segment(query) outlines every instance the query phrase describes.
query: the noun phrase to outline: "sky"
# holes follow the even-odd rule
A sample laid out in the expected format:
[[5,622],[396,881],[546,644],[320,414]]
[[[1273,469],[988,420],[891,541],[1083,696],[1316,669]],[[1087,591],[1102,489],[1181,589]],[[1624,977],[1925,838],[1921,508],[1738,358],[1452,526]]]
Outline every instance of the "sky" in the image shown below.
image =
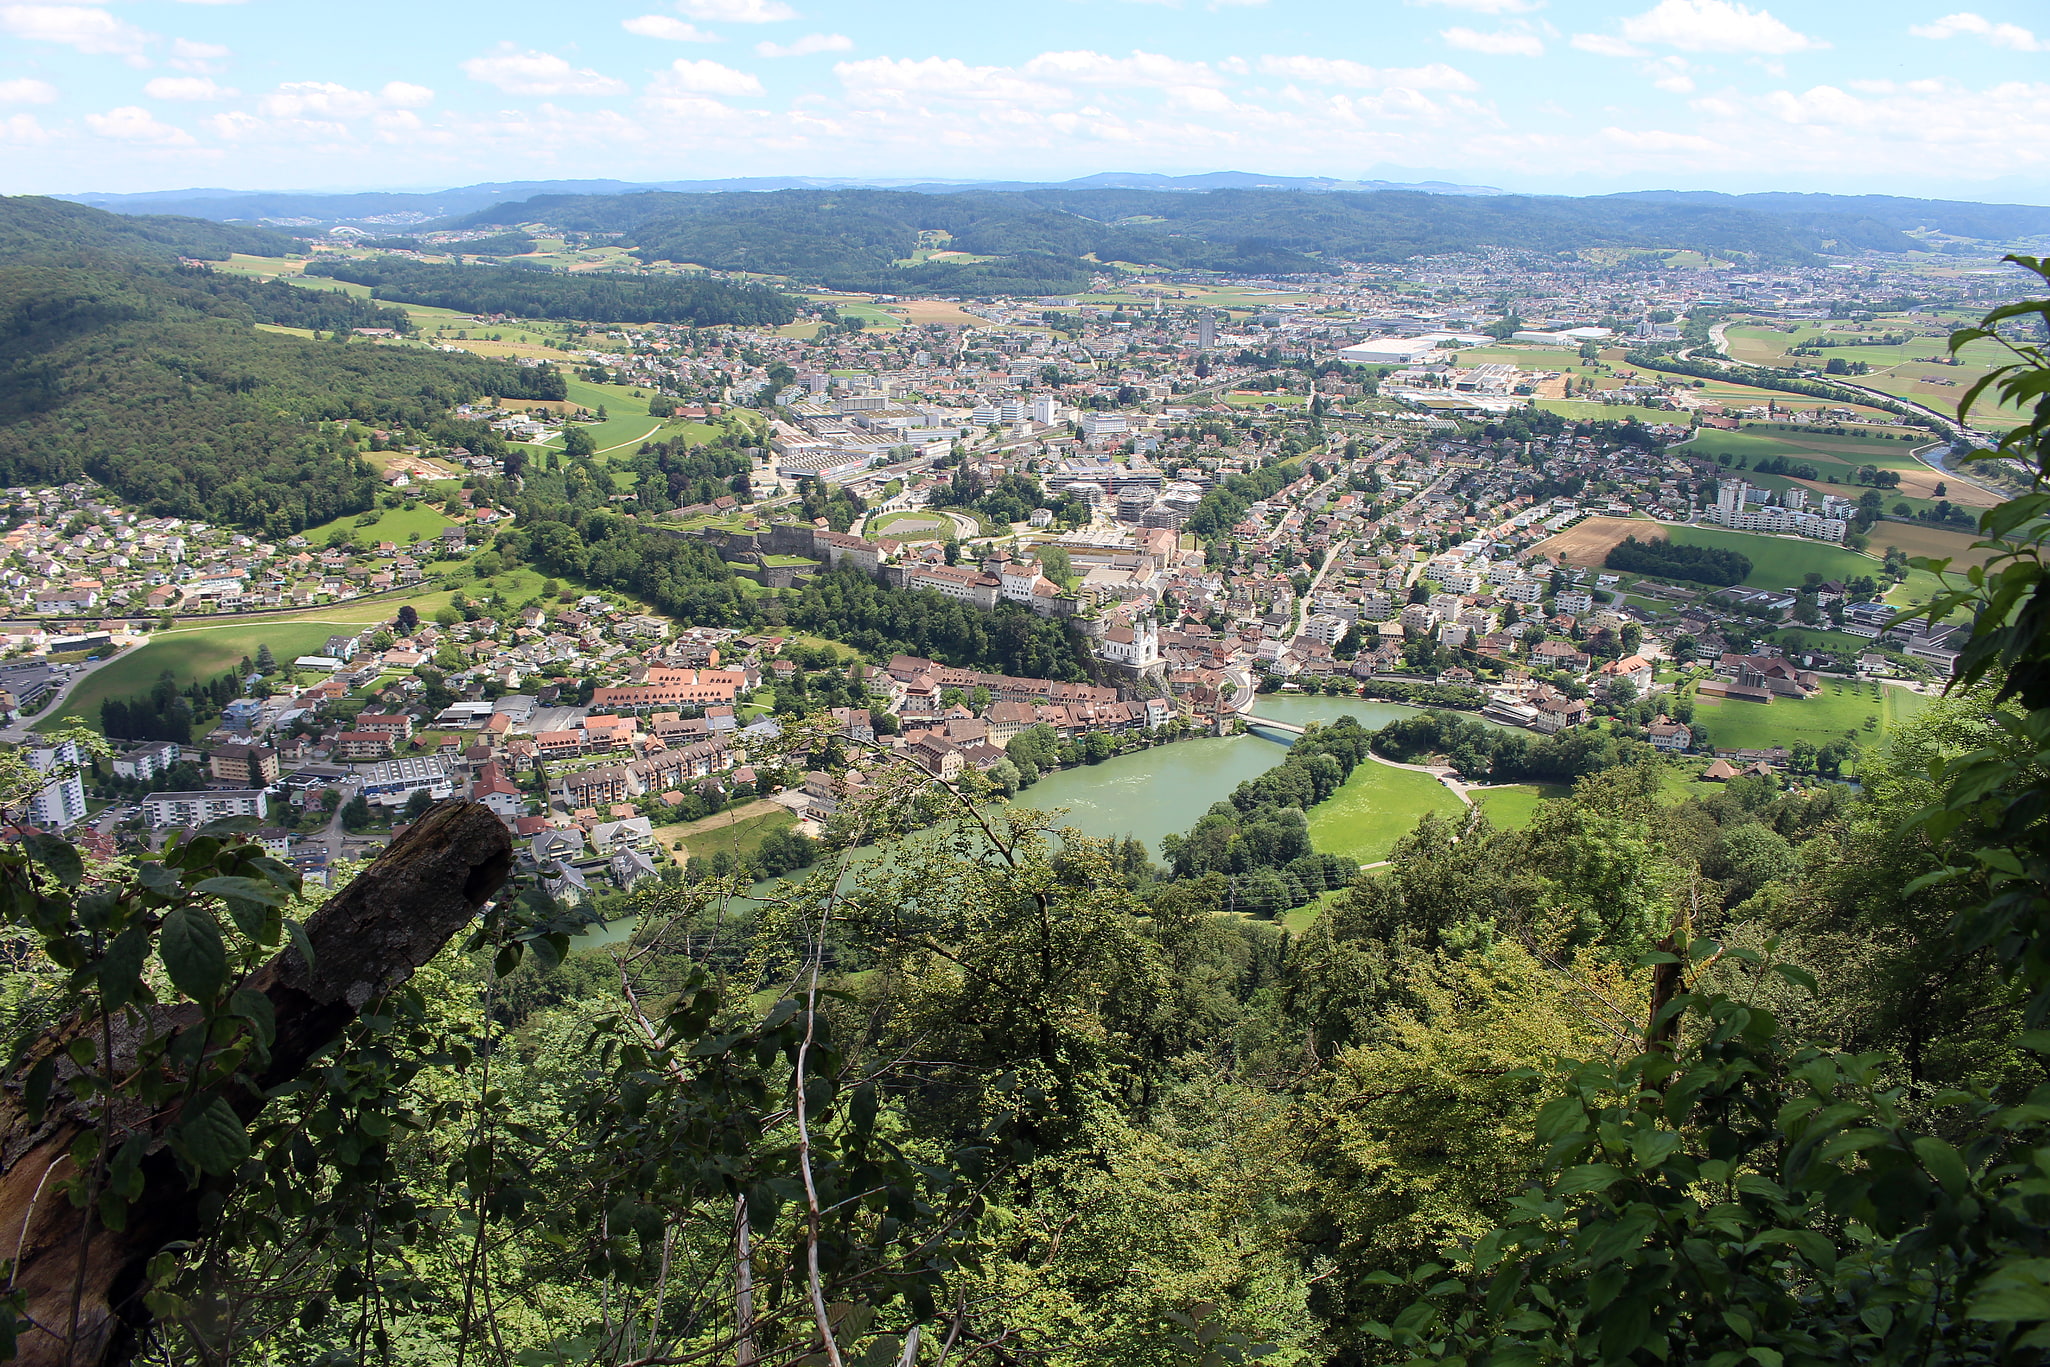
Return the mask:
[[518,179],[677,180],[759,175],[1058,180],[1103,171],[1238,171],[1360,179],[1444,179],[1521,191],[1576,194],[1628,189],[1799,190],[2050,203],[2050,9],[2039,0],[1988,0],[1984,9],[1953,10],[1942,0],[1634,0],[947,0],[404,0],[0,0],[0,193],[71,193],[217,187],[272,190],[433,188]]

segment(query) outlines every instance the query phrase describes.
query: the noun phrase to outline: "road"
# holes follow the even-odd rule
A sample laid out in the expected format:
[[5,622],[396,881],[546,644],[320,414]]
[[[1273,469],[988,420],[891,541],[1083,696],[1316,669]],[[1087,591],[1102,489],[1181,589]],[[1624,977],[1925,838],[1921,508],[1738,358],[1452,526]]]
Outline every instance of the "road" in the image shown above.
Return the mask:
[[0,741],[19,745],[28,740],[36,724],[42,720],[62,715],[62,704],[85,679],[138,647],[128,647],[86,667],[80,667],[35,714],[0,730]]

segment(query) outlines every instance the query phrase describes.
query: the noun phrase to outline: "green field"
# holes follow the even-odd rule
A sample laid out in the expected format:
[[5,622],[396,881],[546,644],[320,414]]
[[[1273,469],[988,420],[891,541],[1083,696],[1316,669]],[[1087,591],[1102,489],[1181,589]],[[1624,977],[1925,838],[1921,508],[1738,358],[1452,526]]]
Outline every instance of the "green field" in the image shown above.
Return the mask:
[[[63,716],[81,716],[92,729],[99,730],[101,703],[110,698],[124,698],[147,692],[164,670],[169,669],[181,686],[238,667],[243,657],[254,659],[261,645],[268,644],[278,661],[287,664],[295,657],[318,652],[330,635],[358,631],[362,625],[300,619],[279,620],[177,629],[153,637],[150,642],[94,672],[68,697],[57,714],[40,720],[37,729],[48,730],[61,724]],[[396,603],[380,604],[385,615],[396,611]]]
[[1850,736],[1869,746],[1884,732],[1907,722],[1927,707],[1929,699],[1921,694],[1877,684],[1826,679],[1821,692],[1806,700],[1777,699],[1770,704],[1697,698],[1695,724],[1707,728],[1713,747],[1756,749],[1784,746],[1797,739],[1819,746]]
[[[1961,350],[1957,366],[1948,364],[1948,329],[1929,332],[1923,324],[1896,317],[1880,319],[1851,331],[1835,332],[1830,324],[1805,324],[1790,332],[1767,326],[1732,326],[1726,331],[1730,353],[1740,362],[1822,369],[1832,357],[1863,361],[1874,368],[1870,373],[1845,379],[1949,413],[1972,384],[1991,367],[2012,358],[1996,342],[1973,342]],[[1904,344],[1827,347],[1820,355],[1789,357],[1786,349],[1824,336],[1847,340],[1860,335],[1900,335],[1904,330],[1917,333]],[[2021,412],[1995,404],[1987,395],[1975,408],[1972,421],[1989,428],[2005,428],[2023,419]]]
[[[797,817],[786,808],[774,804],[756,803],[732,813],[721,814],[693,823],[660,827],[655,830],[657,844],[669,857],[676,858],[675,843],[682,839],[686,847],[681,857],[710,857],[722,851],[734,856],[751,853],[771,831],[789,829],[797,824]],[[768,811],[754,810],[767,805]]]
[[360,547],[371,547],[388,540],[403,547],[415,540],[427,540],[438,537],[445,528],[455,524],[436,508],[421,504],[397,509],[376,509],[360,516],[376,518],[370,525],[357,526],[358,515],[348,515],[306,530],[303,534],[314,546],[327,546],[337,531]]
[[1314,846],[1320,852],[1335,853],[1366,864],[1384,860],[1401,837],[1406,836],[1426,813],[1456,816],[1464,805],[1432,776],[1367,759],[1356,766],[1344,787],[1310,813],[1309,826]]
[[1496,827],[1507,829],[1523,829],[1535,818],[1540,801],[1568,796],[1571,790],[1564,785],[1544,784],[1521,784],[1492,788],[1470,793],[1475,803]]
[[1867,555],[1825,542],[1699,526],[1671,526],[1664,529],[1673,544],[1715,547],[1740,552],[1750,559],[1754,569],[1743,582],[1752,587],[1783,588],[1801,584],[1806,573],[1819,572],[1827,579],[1846,579],[1863,575],[1877,576],[1881,564]]

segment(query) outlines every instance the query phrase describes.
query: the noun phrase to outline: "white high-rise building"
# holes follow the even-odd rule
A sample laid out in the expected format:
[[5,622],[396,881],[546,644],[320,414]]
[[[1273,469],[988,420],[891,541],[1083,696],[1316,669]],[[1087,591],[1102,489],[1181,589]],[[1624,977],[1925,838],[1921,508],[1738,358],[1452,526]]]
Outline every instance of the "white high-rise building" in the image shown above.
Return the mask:
[[1030,402],[1030,416],[1033,421],[1042,425],[1053,425],[1056,421],[1060,405],[1057,399],[1049,395],[1041,395]]
[[1207,351],[1216,347],[1216,321],[1214,311],[1205,308],[1198,313],[1198,326],[1197,345],[1199,350]]
[[28,819],[31,824],[54,830],[66,829],[86,816],[86,799],[77,766],[83,761],[74,743],[68,741],[52,746],[33,746],[25,752],[28,763],[39,772],[48,773],[67,766],[70,772],[56,779],[37,793],[29,803]]

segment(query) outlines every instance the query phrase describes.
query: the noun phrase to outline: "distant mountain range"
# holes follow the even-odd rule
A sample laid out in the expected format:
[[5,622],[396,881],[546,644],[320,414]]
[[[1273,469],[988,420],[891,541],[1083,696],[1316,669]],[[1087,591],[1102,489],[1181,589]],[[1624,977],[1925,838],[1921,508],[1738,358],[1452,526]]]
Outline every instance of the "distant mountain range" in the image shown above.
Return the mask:
[[[638,182],[605,179],[496,182],[432,191],[340,193],[259,192],[212,188],[128,194],[86,193],[54,197],[123,214],[180,215],[222,222],[322,230],[336,226],[392,229],[441,226],[491,210],[494,223],[523,221],[505,214],[505,207],[537,200],[558,205],[563,199],[688,194],[697,195],[862,189],[933,196],[1141,191],[1188,196],[1258,191],[1347,196],[1394,192],[1453,198],[1518,199],[1557,205],[1571,197],[1516,195],[1495,187],[1432,180],[1412,182],[1264,175],[1230,171],[1180,176],[1112,171],[1064,181],[948,181],[802,177],[766,177]],[[1954,237],[1996,242],[2050,234],[2050,207],[1907,198],[1771,192],[1737,195],[1705,191],[1643,190],[1571,201],[1592,205],[1627,200],[1759,214],[1822,243],[1870,246],[1869,233],[1839,233],[1847,219],[1896,231],[1932,230]]]
[[1261,189],[1312,192],[1353,192],[1403,190],[1452,195],[1500,195],[1502,189],[1432,181],[1408,183],[1221,172],[1182,176],[1112,172],[1061,182],[999,181],[933,181],[800,177],[756,177],[692,181],[630,182],[614,180],[536,181],[489,183],[430,192],[305,193],[199,189],[126,194],[90,193],[52,196],[118,213],[183,215],[227,222],[276,223],[285,226],[415,226],[541,195],[615,195],[651,192],[717,193],[874,188],[929,194],[1058,189],[1140,189],[1197,194],[1220,189]]

